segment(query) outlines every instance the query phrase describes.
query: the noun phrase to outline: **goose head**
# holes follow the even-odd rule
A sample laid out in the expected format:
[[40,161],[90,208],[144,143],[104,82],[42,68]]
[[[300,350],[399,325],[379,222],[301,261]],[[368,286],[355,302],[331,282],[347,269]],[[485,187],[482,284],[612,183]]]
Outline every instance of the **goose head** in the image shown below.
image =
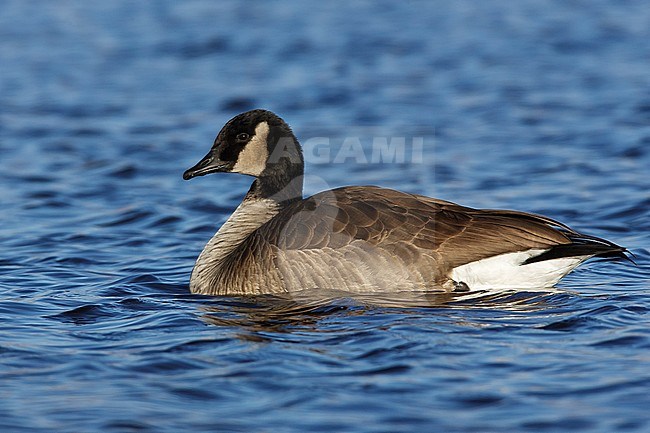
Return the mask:
[[212,173],[227,172],[245,174],[256,178],[247,195],[246,199],[270,199],[282,205],[302,198],[304,163],[302,150],[298,141],[288,125],[278,116],[270,111],[258,109],[240,114],[228,121],[218,134],[208,154],[195,165],[184,172],[183,178],[187,180]]

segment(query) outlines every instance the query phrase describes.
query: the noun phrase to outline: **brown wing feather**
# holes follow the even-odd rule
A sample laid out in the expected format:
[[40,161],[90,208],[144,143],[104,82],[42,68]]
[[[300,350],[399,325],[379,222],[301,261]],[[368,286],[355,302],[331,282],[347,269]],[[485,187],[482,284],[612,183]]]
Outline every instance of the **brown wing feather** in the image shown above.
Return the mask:
[[[441,268],[449,268],[498,254],[535,248],[548,248],[552,246],[571,242],[563,232],[570,231],[568,227],[544,217],[515,211],[481,210],[464,207],[450,202],[388,189],[368,186],[360,187],[354,186],[326,191],[289,206],[254,233],[282,250],[341,248],[355,241],[361,241],[404,256],[405,261],[418,260],[414,248],[436,257]],[[562,232],[552,226],[562,227]]]

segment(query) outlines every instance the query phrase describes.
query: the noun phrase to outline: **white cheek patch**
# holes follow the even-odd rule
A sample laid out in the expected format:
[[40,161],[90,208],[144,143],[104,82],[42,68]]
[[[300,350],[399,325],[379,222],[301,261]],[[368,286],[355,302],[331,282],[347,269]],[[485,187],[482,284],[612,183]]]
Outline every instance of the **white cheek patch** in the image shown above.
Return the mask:
[[255,134],[242,150],[239,154],[237,161],[232,170],[234,172],[258,177],[265,169],[268,157],[268,153],[267,140],[269,132],[269,126],[267,122],[260,122],[255,129]]

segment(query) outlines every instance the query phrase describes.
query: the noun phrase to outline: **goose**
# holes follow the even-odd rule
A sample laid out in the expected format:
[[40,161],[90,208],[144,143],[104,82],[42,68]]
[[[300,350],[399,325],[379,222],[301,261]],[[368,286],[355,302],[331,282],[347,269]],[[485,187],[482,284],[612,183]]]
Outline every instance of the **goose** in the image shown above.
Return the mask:
[[577,232],[564,224],[544,216],[512,210],[474,209],[443,200],[375,186],[348,186],[324,191],[303,199],[304,162],[301,146],[287,123],[271,111],[257,109],[236,115],[223,126],[207,155],[182,175],[185,180],[213,173],[241,173],[255,178],[242,202],[206,245],[196,261],[190,280],[190,292],[208,295],[243,295],[278,294],[319,289],[361,293],[413,291],[467,291],[497,289],[533,290],[551,287],[582,262],[593,257],[626,258],[626,249],[607,240]]

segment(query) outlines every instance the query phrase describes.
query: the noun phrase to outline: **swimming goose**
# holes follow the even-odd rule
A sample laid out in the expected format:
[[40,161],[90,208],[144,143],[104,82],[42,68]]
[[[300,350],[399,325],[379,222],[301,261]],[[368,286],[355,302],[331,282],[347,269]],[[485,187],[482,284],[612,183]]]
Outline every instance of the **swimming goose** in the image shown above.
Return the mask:
[[583,261],[593,257],[625,257],[626,249],[606,240],[580,233],[559,222],[543,216],[510,210],[487,210],[465,207],[451,202],[374,186],[351,186],[325,191],[307,198],[302,197],[304,165],[300,144],[287,124],[272,112],[258,109],[239,114],[226,123],[217,136],[209,154],[182,175],[185,180],[217,172],[242,173],[256,178],[243,201],[207,244],[199,256],[191,274],[190,289],[193,293],[212,295],[276,294],[309,289],[329,289],[353,292],[434,290],[461,291],[484,289],[537,289],[551,287]]

